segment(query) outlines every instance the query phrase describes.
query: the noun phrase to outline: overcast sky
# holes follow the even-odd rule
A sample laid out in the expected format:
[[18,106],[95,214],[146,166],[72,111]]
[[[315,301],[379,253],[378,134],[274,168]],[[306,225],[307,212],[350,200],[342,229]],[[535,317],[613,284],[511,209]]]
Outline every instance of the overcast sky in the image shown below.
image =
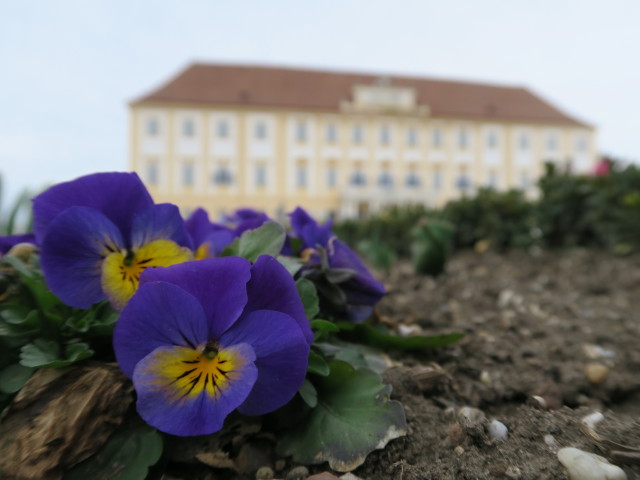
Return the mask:
[[640,160],[640,1],[631,0],[478,0],[352,1],[256,0],[148,1],[106,0],[4,1],[1,6],[0,27],[0,171],[4,178],[4,202],[19,191],[97,171],[126,169],[127,162],[127,102],[161,83],[192,61],[222,61],[419,75],[527,86],[569,113],[598,126],[600,151],[631,160]]

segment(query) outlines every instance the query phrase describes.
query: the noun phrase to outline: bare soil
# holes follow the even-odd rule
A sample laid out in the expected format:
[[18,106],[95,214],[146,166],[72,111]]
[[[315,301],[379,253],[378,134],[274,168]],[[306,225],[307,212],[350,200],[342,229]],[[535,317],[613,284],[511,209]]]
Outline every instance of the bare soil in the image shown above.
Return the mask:
[[[440,480],[455,479],[568,479],[567,473],[556,457],[557,448],[573,446],[605,457],[625,470],[629,479],[640,479],[640,467],[637,454],[626,455],[627,447],[640,449],[640,256],[615,257],[603,252],[579,250],[541,253],[515,252],[504,254],[464,252],[451,259],[446,273],[436,279],[414,275],[409,264],[400,264],[385,277],[391,291],[378,308],[382,320],[392,325],[403,324],[402,331],[431,334],[459,331],[466,337],[453,347],[418,355],[394,355],[397,366],[386,372],[383,378],[395,388],[392,396],[405,404],[410,434],[389,444],[385,450],[372,453],[355,474],[364,479]],[[508,427],[508,438],[500,442],[490,438],[488,425],[494,418]],[[582,424],[582,418],[599,410],[605,417],[591,432]],[[481,409],[487,419],[463,419],[458,412],[464,406]]]

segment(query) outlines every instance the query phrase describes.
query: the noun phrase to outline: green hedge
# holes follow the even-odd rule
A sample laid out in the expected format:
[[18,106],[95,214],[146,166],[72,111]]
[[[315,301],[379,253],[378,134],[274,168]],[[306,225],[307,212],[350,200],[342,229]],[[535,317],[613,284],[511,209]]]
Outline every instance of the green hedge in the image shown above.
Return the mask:
[[350,244],[355,245],[364,240],[381,243],[403,258],[411,255],[412,232],[421,221],[435,219],[451,223],[455,228],[451,242],[454,249],[474,248],[481,242],[493,249],[501,251],[513,248],[527,248],[535,245],[545,248],[555,248],[580,246],[605,248],[617,253],[625,253],[640,250],[640,169],[634,165],[612,169],[611,173],[603,176],[572,175],[547,164],[545,173],[539,181],[539,197],[535,200],[528,199],[520,190],[501,192],[483,188],[474,195],[450,202],[440,210],[428,210],[422,207],[393,208],[363,220],[350,220],[335,224],[335,232]]

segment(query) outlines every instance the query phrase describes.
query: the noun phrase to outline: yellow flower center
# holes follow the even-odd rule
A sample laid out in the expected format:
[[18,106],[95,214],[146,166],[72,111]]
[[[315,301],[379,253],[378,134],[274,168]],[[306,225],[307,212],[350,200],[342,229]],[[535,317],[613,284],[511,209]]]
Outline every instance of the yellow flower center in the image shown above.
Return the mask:
[[164,267],[192,260],[193,256],[191,251],[185,247],[182,247],[170,240],[156,240],[145,245],[136,251],[126,250],[109,254],[104,260],[102,268],[102,288],[116,310],[121,310],[128,302],[138,288],[140,276],[146,268],[162,266]]

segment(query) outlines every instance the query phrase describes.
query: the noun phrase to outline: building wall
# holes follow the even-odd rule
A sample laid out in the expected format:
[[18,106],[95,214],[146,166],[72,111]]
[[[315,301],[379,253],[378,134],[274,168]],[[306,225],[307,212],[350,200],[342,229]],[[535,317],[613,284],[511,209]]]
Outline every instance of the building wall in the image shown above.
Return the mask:
[[214,218],[243,206],[259,208],[280,217],[300,204],[319,217],[334,215],[349,217],[372,212],[391,204],[422,204],[434,207],[487,185],[497,189],[521,188],[533,195],[536,179],[541,175],[545,160],[567,165],[577,172],[587,172],[594,166],[596,155],[595,135],[592,129],[561,125],[490,121],[456,118],[436,118],[417,112],[400,113],[313,112],[266,109],[170,107],[162,105],[135,105],[130,110],[130,167],[139,173],[156,201],[176,203],[187,211],[202,205]]

